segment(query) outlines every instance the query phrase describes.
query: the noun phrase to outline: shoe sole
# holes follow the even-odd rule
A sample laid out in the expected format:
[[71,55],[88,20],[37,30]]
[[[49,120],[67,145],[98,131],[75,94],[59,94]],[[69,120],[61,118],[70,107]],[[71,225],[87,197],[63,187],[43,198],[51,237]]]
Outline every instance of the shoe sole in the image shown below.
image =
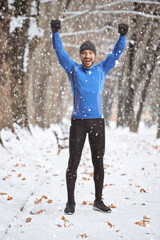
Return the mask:
[[98,208],[94,207],[93,206],[93,210],[105,213],[111,213],[112,211],[113,210],[103,211]]
[[67,213],[63,212],[67,215],[73,215],[74,213],[69,212]]

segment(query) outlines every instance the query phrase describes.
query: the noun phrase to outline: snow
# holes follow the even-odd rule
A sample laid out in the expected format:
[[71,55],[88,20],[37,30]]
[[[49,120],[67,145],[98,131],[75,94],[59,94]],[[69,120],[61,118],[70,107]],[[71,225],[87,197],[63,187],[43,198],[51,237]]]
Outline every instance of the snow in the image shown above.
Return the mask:
[[27,70],[29,59],[29,47],[28,42],[25,47],[25,51],[24,55],[23,66],[24,72],[27,72]]
[[44,30],[42,28],[38,27],[36,19],[34,17],[30,17],[30,23],[28,31],[28,38],[30,41],[35,37],[41,38],[44,34]]
[[17,16],[19,17],[12,16],[11,18],[10,25],[10,29],[9,30],[10,34],[13,33],[16,28],[21,28],[23,26],[23,22],[28,18],[25,16]]
[[[69,216],[64,214],[63,210],[66,202],[66,193],[65,172],[67,167],[68,155],[68,148],[61,150],[60,154],[57,154],[58,150],[55,136],[53,130],[58,132],[59,136],[62,137],[59,125],[53,125],[50,129],[43,130],[38,127],[31,127],[32,136],[26,131],[16,127],[16,135],[7,130],[2,130],[2,136],[6,149],[0,147],[0,226],[0,240],[26,240],[30,239],[39,240],[51,240],[55,239],[59,240],[78,239],[105,240],[103,239],[115,240],[119,239],[132,240],[138,239],[145,240],[155,240],[160,239],[159,221],[160,215],[160,167],[159,163],[160,159],[160,141],[155,138],[156,134],[156,127],[147,128],[142,125],[138,134],[131,133],[126,129],[120,128],[116,129],[112,124],[110,128],[106,128],[106,151],[104,160],[105,172],[105,177],[103,193],[104,202],[108,205],[112,206],[112,213],[108,214],[93,211],[92,206],[94,199],[94,185],[92,177],[93,168],[91,162],[88,141],[86,141],[78,171],[78,175],[75,194],[76,198],[76,211],[74,215]],[[146,226],[142,227],[134,223],[146,220]]]

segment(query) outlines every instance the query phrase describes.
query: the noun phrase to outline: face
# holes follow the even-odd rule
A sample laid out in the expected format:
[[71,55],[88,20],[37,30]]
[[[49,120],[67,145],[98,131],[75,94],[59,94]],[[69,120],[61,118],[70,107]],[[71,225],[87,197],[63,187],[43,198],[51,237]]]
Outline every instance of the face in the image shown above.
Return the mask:
[[83,66],[83,67],[89,69],[87,68],[91,68],[95,60],[95,55],[93,51],[89,50],[85,50],[80,54],[82,55],[80,55]]

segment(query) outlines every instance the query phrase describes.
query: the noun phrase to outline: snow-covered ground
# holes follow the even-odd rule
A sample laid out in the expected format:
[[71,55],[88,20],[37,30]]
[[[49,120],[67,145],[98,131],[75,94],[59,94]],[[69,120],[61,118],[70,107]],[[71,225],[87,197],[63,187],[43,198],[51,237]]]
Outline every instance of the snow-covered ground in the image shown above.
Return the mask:
[[94,184],[92,176],[93,170],[88,142],[86,141],[80,165],[78,171],[78,177],[76,185],[76,211],[74,215],[69,216],[64,214],[63,210],[66,202],[66,193],[65,172],[67,167],[68,155],[68,148],[64,149],[58,154],[56,139],[53,133],[54,126],[50,129],[42,130],[37,127],[32,128],[32,136],[23,130],[17,130],[18,139],[8,131],[2,133],[3,140],[7,149],[0,147],[0,240],[69,240],[74,239],[107,240],[115,240],[119,239],[130,240],[156,240],[160,239],[160,160],[160,140],[155,139],[156,133],[156,127],[148,128],[141,127],[139,134],[130,133],[127,129],[106,128],[106,151],[104,160],[105,170],[105,177],[103,194],[104,202],[108,205],[112,207],[112,213],[108,214],[93,211],[92,204],[94,200]]

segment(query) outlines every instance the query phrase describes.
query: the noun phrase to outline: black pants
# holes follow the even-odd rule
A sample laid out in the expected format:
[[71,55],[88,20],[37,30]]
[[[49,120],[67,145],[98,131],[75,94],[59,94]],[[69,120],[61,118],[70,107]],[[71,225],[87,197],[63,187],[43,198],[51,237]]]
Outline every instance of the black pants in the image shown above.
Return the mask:
[[80,162],[82,151],[85,141],[87,133],[88,133],[89,141],[91,152],[92,160],[94,168],[94,172],[95,192],[95,196],[96,200],[101,200],[104,176],[103,158],[105,149],[105,132],[104,119],[100,119],[99,118],[95,119],[72,119],[71,122],[69,142],[69,154],[70,154],[69,158],[68,167],[66,173],[67,188],[68,196],[68,200],[69,202],[73,202],[75,201],[74,197],[75,181],[76,183],[77,173],[77,169]]

